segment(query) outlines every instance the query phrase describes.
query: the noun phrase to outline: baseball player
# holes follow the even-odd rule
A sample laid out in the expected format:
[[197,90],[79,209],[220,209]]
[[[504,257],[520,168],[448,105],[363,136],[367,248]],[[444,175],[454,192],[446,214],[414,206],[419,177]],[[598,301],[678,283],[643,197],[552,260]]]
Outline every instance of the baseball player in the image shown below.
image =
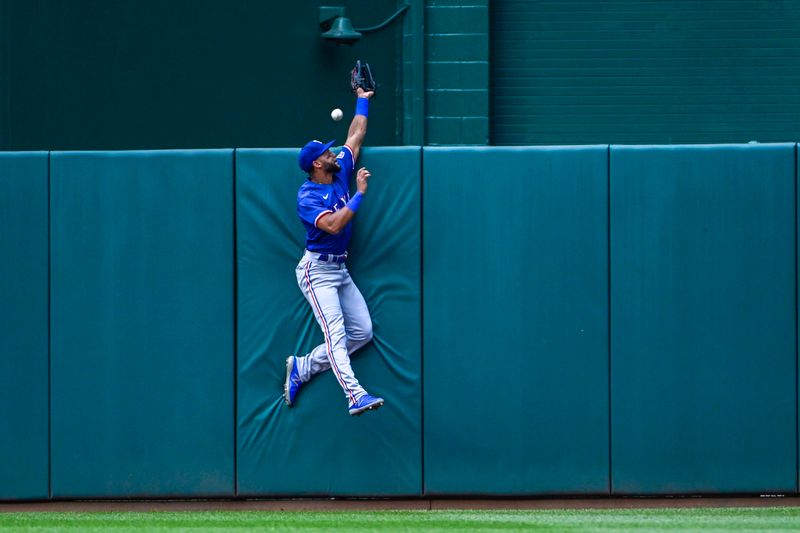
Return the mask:
[[319,373],[332,369],[348,401],[349,415],[358,415],[384,405],[384,399],[369,395],[355,377],[348,356],[372,340],[372,323],[365,300],[351,278],[345,262],[352,231],[352,221],[367,191],[370,172],[365,168],[360,168],[356,175],[357,191],[351,198],[348,184],[353,172],[366,133],[369,100],[375,93],[359,86],[354,88],[357,95],[356,112],[349,129],[347,141],[337,157],[330,149],[334,142],[309,141],[300,151],[298,158],[299,167],[309,175],[299,190],[297,198],[297,212],[306,230],[306,250],[295,271],[300,289],[311,306],[324,335],[324,342],[303,357],[289,356],[286,361],[286,375],[284,393],[286,404],[291,407],[295,402],[301,386]]

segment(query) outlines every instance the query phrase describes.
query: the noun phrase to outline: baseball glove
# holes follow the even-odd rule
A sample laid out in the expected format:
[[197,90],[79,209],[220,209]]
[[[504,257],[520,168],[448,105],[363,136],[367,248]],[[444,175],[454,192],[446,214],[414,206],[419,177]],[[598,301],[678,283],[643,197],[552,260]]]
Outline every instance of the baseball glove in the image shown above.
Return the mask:
[[373,77],[371,69],[368,63],[363,63],[358,59],[351,73],[351,88],[353,93],[356,93],[358,88],[361,88],[365,91],[376,91],[376,83]]

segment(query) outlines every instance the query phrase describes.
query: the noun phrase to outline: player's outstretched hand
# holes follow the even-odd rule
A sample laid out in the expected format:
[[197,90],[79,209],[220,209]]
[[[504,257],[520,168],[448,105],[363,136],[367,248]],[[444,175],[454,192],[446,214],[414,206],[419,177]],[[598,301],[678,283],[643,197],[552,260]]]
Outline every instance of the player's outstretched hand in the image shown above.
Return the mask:
[[370,99],[374,94],[374,91],[366,91],[359,87],[356,90],[357,97],[362,98]]
[[371,174],[364,166],[358,170],[356,181],[357,183],[357,189],[362,195],[366,194],[368,186],[368,180]]

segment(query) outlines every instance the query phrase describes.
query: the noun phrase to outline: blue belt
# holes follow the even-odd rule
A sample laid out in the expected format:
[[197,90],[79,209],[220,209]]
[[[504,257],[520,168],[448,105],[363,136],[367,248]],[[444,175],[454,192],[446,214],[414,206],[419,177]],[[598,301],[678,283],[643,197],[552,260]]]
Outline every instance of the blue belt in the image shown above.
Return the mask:
[[347,257],[346,253],[342,255],[326,254],[320,254],[317,260],[324,262],[334,262],[340,264],[345,262]]

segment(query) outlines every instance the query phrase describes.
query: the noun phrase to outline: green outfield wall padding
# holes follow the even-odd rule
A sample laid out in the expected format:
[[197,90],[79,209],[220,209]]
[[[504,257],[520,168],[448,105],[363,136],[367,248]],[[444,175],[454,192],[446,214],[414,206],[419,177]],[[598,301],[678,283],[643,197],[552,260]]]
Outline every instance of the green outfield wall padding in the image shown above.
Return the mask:
[[47,499],[49,489],[48,416],[48,153],[0,153],[0,268],[0,499]]
[[423,201],[424,375],[424,456],[425,490],[428,495],[480,494],[484,495],[607,494],[609,486],[607,160],[607,146],[558,148],[425,148]]
[[55,498],[101,497],[232,496],[234,492],[234,215],[233,150],[200,151],[51,153],[51,157],[52,433],[52,491]]
[[732,493],[780,493],[797,491],[796,419],[795,212],[795,154],[794,144],[725,146],[611,147],[610,168],[612,465],[613,494]]
[[239,496],[305,495],[334,496],[420,496],[422,483],[421,386],[420,187],[421,151],[419,147],[365,149],[357,166],[367,166],[372,172],[369,190],[354,221],[354,235],[347,266],[370,307],[375,340],[352,357],[355,375],[370,393],[386,399],[384,408],[358,417],[350,417],[342,390],[330,371],[317,376],[302,388],[293,408],[286,407],[282,398],[286,356],[292,354],[304,355],[324,339],[297,284],[294,270],[303,252],[305,231],[296,213],[296,192],[306,177],[297,166],[298,149],[240,150],[236,152],[238,303],[238,492]]

